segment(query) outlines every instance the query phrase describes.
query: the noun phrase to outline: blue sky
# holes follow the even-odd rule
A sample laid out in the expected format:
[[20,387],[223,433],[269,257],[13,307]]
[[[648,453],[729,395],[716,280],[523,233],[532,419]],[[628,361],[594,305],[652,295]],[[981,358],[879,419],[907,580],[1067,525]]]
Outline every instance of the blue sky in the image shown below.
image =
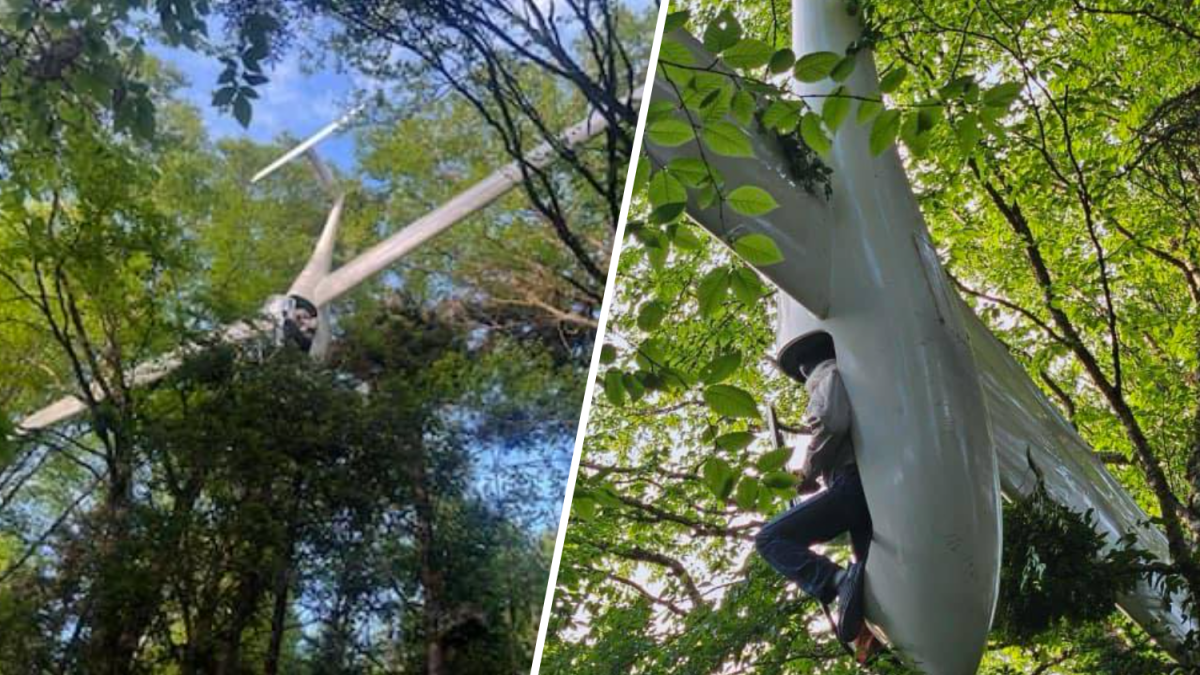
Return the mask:
[[[352,107],[351,94],[366,83],[363,79],[348,73],[338,73],[331,63],[306,66],[302,50],[293,48],[281,61],[265,66],[271,81],[259,88],[260,99],[255,102],[253,118],[248,129],[244,129],[229,113],[219,111],[210,104],[222,66],[215,58],[180,49],[158,46],[151,50],[158,57],[171,64],[185,76],[189,85],[178,93],[180,97],[190,102],[199,110],[209,134],[214,140],[222,138],[248,138],[258,142],[270,142],[285,132],[300,140],[311,135]],[[347,170],[354,164],[354,134],[342,132],[320,145],[322,156]]]
[[[304,46],[314,47],[316,40],[312,35],[297,38],[281,61],[265,65],[270,82],[259,88],[260,99],[255,102],[253,119],[248,129],[243,129],[231,114],[219,112],[210,103],[222,66],[214,57],[197,54],[183,49],[155,46],[151,50],[156,56],[173,65],[187,78],[188,86],[178,94],[198,108],[211,138],[248,138],[260,142],[269,142],[286,132],[299,140],[308,137],[352,107],[354,91],[375,90],[380,84],[360,74],[338,72],[333,57],[316,63],[306,59]],[[320,148],[323,157],[347,171],[354,165],[354,134],[344,132],[323,142]],[[627,0],[624,4],[639,13],[646,11],[651,0]],[[312,31],[333,30],[330,25],[316,21],[311,24]],[[219,35],[222,29],[214,24],[208,34]],[[571,25],[567,31],[568,38],[576,29]]]

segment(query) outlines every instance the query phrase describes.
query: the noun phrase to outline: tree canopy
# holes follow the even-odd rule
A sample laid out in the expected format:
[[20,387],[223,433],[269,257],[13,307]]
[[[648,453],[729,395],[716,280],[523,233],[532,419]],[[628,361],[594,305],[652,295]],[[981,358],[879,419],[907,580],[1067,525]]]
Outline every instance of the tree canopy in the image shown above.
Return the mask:
[[[657,67],[677,86],[687,122],[672,103],[651,101],[646,134],[661,146],[699,138],[704,152],[732,156],[749,151],[749,139],[723,119],[728,115],[769,130],[794,157],[797,184],[817,194],[837,186],[820,161],[837,129],[868,124],[875,153],[897,141],[940,257],[964,295],[1172,542],[1165,583],[1195,607],[1198,553],[1197,349],[1193,244],[1197,70],[1197,17],[1188,3],[1060,0],[968,3],[866,1],[845,3],[863,19],[863,34],[846,52],[871,47],[881,74],[882,99],[845,99],[816,113],[781,85],[780,73],[806,81],[844,79],[852,63],[839,53],[795,54],[790,49],[788,5],[774,2],[693,2],[672,7]],[[689,193],[746,214],[775,209],[775,197],[758,188],[727,191],[703,160],[656,165],[643,153],[636,168],[638,179],[578,477],[543,668],[548,672],[853,672],[856,667],[831,640],[819,609],[753,556],[752,535],[791,493],[791,477],[780,471],[792,451],[774,451],[762,419],[771,405],[785,421],[799,417],[804,394],[772,364],[773,292],[745,262],[763,264],[782,255],[767,237],[715,242],[684,215]],[[1181,667],[1115,610],[1110,593],[1094,602],[1078,596],[1078,612],[994,634],[982,673],[1164,672]],[[1062,549],[1095,551],[1086,516],[1015,503],[1006,508],[1006,556],[1003,601],[1033,597],[1032,585],[1055,585],[1054,573],[1040,574]],[[681,27],[691,32],[729,68],[727,75],[694,63],[669,35]],[[1138,563],[1111,559],[1073,574],[1112,591]],[[1028,609],[1005,604],[1003,616],[1031,616]]]
[[[350,19],[322,3],[185,2],[36,2],[8,3],[0,14],[0,491],[0,672],[424,672],[519,672],[528,668],[550,559],[546,536],[561,500],[603,285],[589,269],[607,265],[636,107],[627,98],[625,66],[641,72],[650,38],[645,19],[611,3],[592,4],[577,18],[591,27],[550,42],[557,63],[574,63],[573,78],[502,43],[499,31],[462,33],[482,54],[503,55],[503,69],[472,60],[444,73],[419,59],[391,72],[386,32],[369,41]],[[248,178],[297,140],[283,136],[270,144],[208,137],[201,112],[180,102],[181,74],[151,54],[155,45],[178,46],[220,64],[212,105],[251,126],[273,63],[291,49],[321,49],[351,72],[376,78],[397,95],[394,107],[378,101],[357,128],[357,163],[333,176],[349,197],[335,264],[340,264],[606,103],[614,125],[606,136],[579,148],[552,147],[567,162],[526,175],[525,186],[330,306],[337,346],[323,365],[265,339],[229,344],[216,339],[222,326],[256,317],[267,295],[284,291],[307,258],[329,206],[328,197],[299,162],[252,186]],[[25,415],[67,394],[80,398],[86,411],[67,423],[33,433],[14,429]],[[529,106],[516,126],[494,125],[472,94],[502,80],[504,96]],[[192,346],[179,368],[150,387],[135,386],[130,373],[184,345]],[[419,18],[429,35],[458,32],[449,15],[396,6],[393,16]],[[324,22],[331,39],[316,45],[293,45],[288,34],[306,22]],[[584,94],[594,82],[610,82],[609,96],[593,101]],[[586,36],[607,36],[609,47],[593,53]],[[479,88],[445,89],[452,76]]]

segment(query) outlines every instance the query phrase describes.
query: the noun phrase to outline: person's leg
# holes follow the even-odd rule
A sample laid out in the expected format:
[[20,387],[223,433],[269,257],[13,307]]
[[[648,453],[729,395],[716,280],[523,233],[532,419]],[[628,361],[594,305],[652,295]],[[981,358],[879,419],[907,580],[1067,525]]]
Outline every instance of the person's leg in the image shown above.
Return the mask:
[[856,466],[838,478],[845,482],[846,501],[849,508],[849,531],[855,562],[865,563],[868,553],[873,530],[871,520],[859,474]]
[[834,579],[840,567],[825,557],[809,550],[811,545],[829,540],[861,523],[855,508],[853,491],[847,491],[843,482],[835,480],[833,485],[795,506],[763,526],[756,538],[756,547],[760,555],[779,573],[798,584],[806,593],[825,603],[831,602],[836,594]]

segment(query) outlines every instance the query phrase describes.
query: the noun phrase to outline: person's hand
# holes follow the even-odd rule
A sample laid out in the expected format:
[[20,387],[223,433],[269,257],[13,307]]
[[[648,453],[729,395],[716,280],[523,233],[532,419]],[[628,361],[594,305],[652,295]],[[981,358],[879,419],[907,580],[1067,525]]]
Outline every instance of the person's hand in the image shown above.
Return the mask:
[[792,472],[797,481],[796,486],[796,490],[797,494],[805,494],[813,491],[819,487],[815,475],[807,475],[804,471],[797,469]]
[[814,429],[812,425],[802,421],[799,425],[793,426],[780,423],[777,423],[777,427],[782,430],[789,433],[797,434],[812,435],[814,431]]

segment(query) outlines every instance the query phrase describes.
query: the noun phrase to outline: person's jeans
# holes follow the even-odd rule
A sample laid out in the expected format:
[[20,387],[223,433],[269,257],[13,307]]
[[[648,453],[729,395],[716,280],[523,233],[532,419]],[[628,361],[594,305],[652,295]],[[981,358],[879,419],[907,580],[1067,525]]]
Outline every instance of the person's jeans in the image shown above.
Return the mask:
[[824,603],[833,602],[837,590],[833,580],[840,567],[826,557],[809,550],[809,546],[831,540],[842,533],[849,531],[856,561],[865,561],[872,533],[871,521],[857,468],[849,467],[836,475],[828,487],[791,508],[764,525],[756,537],[756,550],[776,571],[796,583],[807,593]]

